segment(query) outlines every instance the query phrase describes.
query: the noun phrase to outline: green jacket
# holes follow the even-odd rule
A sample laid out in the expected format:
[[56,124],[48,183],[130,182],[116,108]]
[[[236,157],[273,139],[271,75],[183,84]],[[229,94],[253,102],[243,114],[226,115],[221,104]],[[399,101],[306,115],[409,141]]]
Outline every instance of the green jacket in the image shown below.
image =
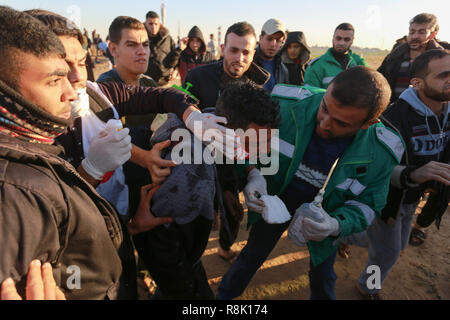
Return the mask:
[[[305,75],[305,79],[304,84],[320,88],[326,89],[330,83],[337,75],[343,71],[341,64],[335,59],[331,52],[331,49],[327,49],[329,50],[323,55],[311,61],[306,69]],[[350,50],[348,56],[349,54],[349,61],[346,69],[356,66],[369,66],[364,59]]]
[[[325,191],[324,200],[322,204],[324,210],[339,221],[341,228],[341,232],[339,238],[329,237],[320,242],[309,241],[308,246],[311,258],[314,265],[320,264],[337,249],[341,237],[364,231],[376,217],[379,217],[386,203],[391,173],[402,157],[404,149],[403,139],[380,123],[372,126],[366,130],[360,130],[341,158],[333,174]],[[272,138],[272,158],[279,150],[279,171],[274,175],[265,175],[269,195],[280,195],[291,182],[300,164],[316,126],[316,118],[319,106],[326,90],[310,87],[298,87],[286,85],[277,85],[273,91],[272,98],[280,102],[281,123],[278,137]],[[249,224],[256,222],[262,215],[249,211]],[[276,148],[276,138],[280,142]]]

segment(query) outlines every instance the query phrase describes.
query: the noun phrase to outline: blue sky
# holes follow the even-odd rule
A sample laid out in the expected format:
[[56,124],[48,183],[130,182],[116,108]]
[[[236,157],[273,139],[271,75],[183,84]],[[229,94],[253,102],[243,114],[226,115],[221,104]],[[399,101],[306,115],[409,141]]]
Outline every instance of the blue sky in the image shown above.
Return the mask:
[[[243,20],[250,22],[259,33],[264,22],[270,18],[277,18],[291,31],[304,31],[309,45],[330,46],[333,30],[340,22],[351,22],[356,30],[354,45],[364,47],[375,47],[389,50],[396,39],[407,33],[409,20],[418,13],[427,12],[437,15],[440,27],[439,38],[450,42],[450,20],[448,16],[450,9],[450,1],[446,0],[423,1],[425,0],[328,0],[314,1],[292,0],[263,0],[255,1],[233,0],[220,1],[188,0],[166,0],[166,24],[175,40],[179,29],[181,37],[186,36],[192,26],[197,25],[203,32],[206,39],[211,32],[215,34],[217,40],[217,28],[221,25],[223,34],[231,24]],[[144,21],[147,11],[152,10],[160,13],[162,0],[133,0],[127,1],[107,0],[2,0],[2,5],[7,5],[19,10],[38,8],[51,10],[80,22],[89,32],[95,29],[105,39],[109,25],[116,16],[128,15]]]

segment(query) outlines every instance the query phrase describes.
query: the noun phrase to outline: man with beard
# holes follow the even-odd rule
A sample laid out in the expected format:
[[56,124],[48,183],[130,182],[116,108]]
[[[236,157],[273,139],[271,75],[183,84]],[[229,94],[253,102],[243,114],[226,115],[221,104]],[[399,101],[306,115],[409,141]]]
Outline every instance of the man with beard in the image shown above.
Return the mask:
[[350,49],[353,43],[355,30],[350,23],[341,23],[335,30],[332,42],[333,46],[322,56],[312,60],[306,70],[304,84],[326,89],[334,78],[341,72],[355,66],[368,66],[365,60]]
[[286,38],[282,23],[276,19],[270,19],[263,25],[259,41],[259,45],[256,50],[254,59],[254,63],[268,71],[270,75],[269,81],[263,86],[268,93],[271,93],[275,85],[281,83],[289,84],[289,72],[286,66],[282,63],[282,59],[278,54],[280,51]]
[[[449,105],[450,95],[450,53],[446,50],[435,49],[426,52],[416,58],[411,67],[411,86],[401,94],[400,98],[384,112],[381,119],[385,125],[390,127],[400,133],[406,144],[406,150],[401,164],[395,167],[391,179],[391,183],[386,207],[382,210],[382,215],[363,233],[345,240],[347,244],[353,243],[360,246],[368,247],[369,254],[367,263],[357,282],[357,287],[363,298],[374,300],[381,299],[380,291],[381,285],[398,259],[402,250],[406,248],[409,239],[413,217],[422,196],[427,189],[437,194],[431,201],[436,202],[432,205],[437,210],[430,210],[428,219],[430,224],[435,220],[439,220],[446,210],[449,201],[450,167],[449,163],[450,111]],[[374,265],[380,267],[380,287],[374,286],[370,279],[371,273],[367,272],[367,268]]]
[[[228,28],[225,37],[225,42],[222,49],[225,58],[221,61],[196,68],[189,71],[184,82],[185,87],[187,83],[193,84],[189,91],[199,99],[199,106],[202,110],[209,107],[215,107],[216,103],[224,88],[231,82],[239,80],[249,80],[258,85],[263,86],[267,82],[270,75],[264,70],[252,62],[255,53],[256,39],[256,35],[253,27],[248,22],[239,22]],[[231,231],[231,236],[226,230],[221,222],[219,256],[229,261],[235,257],[235,253],[230,249],[238,233],[240,222],[243,216],[239,209],[234,212],[227,210],[226,215]],[[232,196],[228,196],[227,199],[233,198],[236,205],[231,207],[235,207],[240,208],[238,193],[239,193],[239,184],[236,172],[233,165],[218,165],[219,177],[222,186],[222,190]]]
[[[265,209],[264,195],[278,196],[284,203],[288,212],[292,216],[306,207],[311,208],[313,202],[320,206],[323,219],[319,222],[308,216],[304,218],[300,228],[296,228],[295,236],[302,234],[307,243],[310,255],[310,266],[309,279],[312,299],[336,299],[334,290],[336,278],[334,264],[337,248],[342,237],[365,230],[380,213],[385,204],[392,169],[399,163],[403,153],[403,145],[400,137],[380,123],[378,118],[388,105],[391,92],[386,80],[381,74],[366,67],[358,66],[340,73],[326,91],[316,87],[295,87],[288,85],[276,85],[271,97],[280,103],[281,122],[277,143],[272,144],[272,153],[279,155],[278,171],[273,175],[263,175],[257,168],[249,166],[244,194],[249,211],[248,222],[252,225],[246,245],[223,278],[218,290],[218,299],[234,299],[242,294],[254,275],[267,258],[289,225],[291,220],[280,223],[267,222],[264,217]],[[322,201],[316,198],[320,189],[322,194]]]
[[410,84],[410,67],[415,58],[425,51],[439,48],[444,49],[435,39],[437,32],[439,28],[436,16],[428,13],[422,13],[415,16],[410,22],[409,31],[406,42],[394,49],[384,60],[378,71],[384,75],[388,81],[393,93],[391,103],[398,99],[402,92],[408,88]]

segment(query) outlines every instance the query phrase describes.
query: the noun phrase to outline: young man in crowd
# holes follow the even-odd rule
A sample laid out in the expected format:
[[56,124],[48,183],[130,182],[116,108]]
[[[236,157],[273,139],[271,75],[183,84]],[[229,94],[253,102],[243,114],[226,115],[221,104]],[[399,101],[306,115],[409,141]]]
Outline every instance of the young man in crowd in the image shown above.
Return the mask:
[[304,81],[304,77],[305,69],[307,65],[310,60],[311,54],[311,50],[307,44],[305,36],[303,32],[300,31],[296,32],[289,32],[284,46],[281,51],[281,60],[285,65],[289,72],[289,84],[301,86]]
[[332,174],[321,202],[323,220],[318,222],[307,216],[303,220],[301,232],[308,245],[310,256],[310,281],[311,299],[335,299],[334,289],[336,278],[334,263],[339,242],[342,237],[365,230],[380,213],[386,202],[391,171],[402,157],[403,149],[402,139],[379,123],[378,118],[388,105],[390,97],[390,89],[382,74],[365,67],[355,67],[340,73],[333,81],[327,91],[312,87],[276,86],[272,96],[280,105],[281,122],[279,136],[279,171],[274,175],[264,177],[258,169],[249,167],[247,181],[244,193],[249,210],[248,221],[252,225],[247,243],[220,283],[218,298],[227,300],[235,298],[242,294],[253,276],[266,259],[288,226],[290,221],[280,224],[268,224],[261,216],[265,205],[256,195],[277,195],[284,203],[292,217],[298,211],[301,205],[313,202],[329,175],[333,164],[337,162],[336,170]]
[[[53,142],[68,128],[71,111],[71,104],[78,96],[68,80],[69,67],[64,59],[65,49],[55,34],[40,22],[29,15],[6,7],[0,7],[0,50],[2,55],[0,83],[1,115],[0,133],[2,177],[0,186],[3,197],[1,209],[3,230],[0,234],[3,242],[0,283],[10,276],[17,284],[19,293],[24,296],[25,280],[30,262],[35,259],[50,263],[54,269],[54,274],[60,275],[55,281],[68,299],[110,299],[123,298],[132,299],[136,297],[135,273],[132,266],[128,269],[122,266],[122,259],[132,253],[132,246],[126,230],[121,227],[116,210],[94,190],[91,185],[81,178],[73,167],[58,156],[63,151]],[[72,286],[68,279],[72,273],[68,266],[77,266],[81,271],[79,285]]]
[[434,196],[430,196],[425,207],[429,206],[431,210],[424,209],[418,219],[418,223],[422,222],[425,228],[436,220],[439,227],[440,220],[447,208],[449,200],[450,170],[450,152],[449,148],[450,128],[450,55],[449,51],[436,49],[427,51],[415,59],[410,68],[412,86],[407,89],[400,95],[399,99],[384,112],[381,119],[387,126],[400,133],[406,144],[406,151],[401,163],[395,167],[391,179],[387,204],[383,210],[380,218],[375,219],[374,223],[363,233],[344,241],[348,244],[355,244],[368,248],[369,253],[367,263],[357,282],[357,288],[364,299],[377,300],[381,299],[381,287],[369,288],[370,276],[366,271],[368,267],[374,265],[380,268],[380,279],[382,284],[398,259],[401,252],[407,247],[411,229],[411,223],[420,200],[425,191],[429,191]]
[[270,73],[269,81],[264,86],[267,92],[271,93],[275,85],[280,83],[289,84],[289,73],[287,67],[282,63],[281,58],[278,54],[280,51],[286,38],[282,23],[276,19],[270,19],[263,25],[259,41],[259,45],[256,50],[253,62],[266,70]]
[[182,51],[177,51],[177,55],[176,58],[178,62],[177,66],[178,66],[179,73],[181,78],[181,82],[183,82],[188,72],[192,69],[212,62],[216,60],[211,52],[207,51],[206,44],[204,40],[203,35],[200,29],[195,25],[189,32],[188,37],[180,41],[187,41],[187,47]]
[[[174,221],[169,225],[161,226],[135,237],[134,243],[150,274],[159,287],[153,299],[214,299],[201,259],[208,242],[214,216],[214,203],[218,203],[222,215],[226,207],[239,206],[239,199],[234,202],[229,200],[229,196],[235,196],[228,190],[223,191],[216,169],[217,164],[204,160],[201,164],[183,163],[174,168],[152,199],[152,212],[159,217],[171,217]],[[262,88],[251,82],[233,82],[224,90],[217,103],[216,108],[208,109],[227,119],[227,127],[245,131],[249,129],[254,131],[276,129],[278,124],[279,107]],[[185,128],[182,122],[170,115],[168,121],[157,130],[152,138],[152,144],[169,139],[174,131]],[[196,146],[191,133],[183,138],[182,144],[188,142],[194,147],[183,153],[183,160],[188,154],[193,160]],[[172,160],[178,142],[173,140],[173,145],[164,151],[164,159]],[[250,143],[257,145],[257,141],[248,141],[245,149],[249,150]],[[245,103],[245,111],[241,108]],[[257,134],[253,136],[257,140]]]
[[[84,61],[86,53],[81,46],[79,29],[67,27],[74,24],[65,18],[51,12],[40,10],[30,10],[29,13],[40,20],[55,32],[65,47],[67,53],[65,59],[70,67],[69,80],[78,93],[78,100],[73,104],[72,113],[73,124],[68,133],[61,136],[57,140],[66,148],[66,159],[79,169],[81,174],[96,187],[100,194],[112,203],[125,219],[130,210],[134,215],[139,203],[139,198],[129,201],[128,188],[126,184],[122,166],[130,157],[124,158],[120,152],[124,149],[119,146],[120,141],[105,141],[99,135],[108,120],[135,113],[142,114],[153,112],[175,111],[181,118],[188,109],[194,110],[193,105],[194,101],[173,89],[155,89],[136,87],[129,88],[127,84],[122,82],[100,84],[87,82]],[[131,161],[136,164],[147,169],[152,172],[156,159],[151,151],[145,150],[133,145],[131,151]],[[124,138],[128,136],[127,129],[122,132]],[[97,146],[91,151],[90,144]],[[91,156],[96,161],[90,161]]]
[[308,66],[305,73],[305,85],[317,87],[326,89],[334,78],[341,72],[355,66],[368,66],[365,60],[350,49],[353,43],[355,31],[353,27],[350,23],[341,23],[335,30],[332,41],[333,47],[329,49],[325,54],[311,61]]
[[393,93],[391,100],[392,103],[399,98],[402,92],[409,87],[411,78],[410,73],[411,65],[415,58],[425,51],[438,48],[443,48],[435,39],[437,33],[439,29],[436,16],[426,13],[421,13],[413,18],[410,22],[409,31],[406,42],[396,47],[384,60],[378,71],[384,75],[388,81]]
[[[190,92],[199,99],[199,106],[202,110],[208,107],[215,107],[218,99],[221,95],[224,88],[232,82],[249,80],[261,86],[267,82],[270,75],[264,70],[252,62],[254,56],[256,44],[256,35],[252,26],[246,22],[239,22],[229,27],[225,36],[225,42],[222,50],[224,57],[222,61],[196,68],[187,73],[185,84],[188,82],[192,84]],[[226,215],[231,232],[231,236],[226,230],[222,221],[221,226],[219,244],[219,256],[230,262],[237,255],[231,248],[238,234],[240,223],[243,217],[241,210],[231,210],[226,208]],[[217,166],[223,191],[228,191],[231,196],[227,197],[236,202],[239,198],[239,183],[236,171],[233,165],[224,165]],[[238,204],[237,209],[241,208]]]
[[146,74],[159,83],[159,86],[164,86],[169,82],[173,74],[177,62],[175,58],[176,54],[176,50],[182,51],[186,48],[184,44],[180,42],[180,47],[176,49],[176,44],[170,35],[169,30],[161,24],[159,16],[155,11],[149,11],[146,15],[145,27],[148,33],[150,48],[150,55],[148,67]]
[[115,68],[99,76],[97,82],[104,82],[112,79],[121,81],[131,85],[136,85],[156,87],[157,83],[151,78],[145,75],[148,65],[150,52],[148,35],[144,25],[139,21],[131,17],[119,16],[111,24],[109,30],[109,49],[115,61]]

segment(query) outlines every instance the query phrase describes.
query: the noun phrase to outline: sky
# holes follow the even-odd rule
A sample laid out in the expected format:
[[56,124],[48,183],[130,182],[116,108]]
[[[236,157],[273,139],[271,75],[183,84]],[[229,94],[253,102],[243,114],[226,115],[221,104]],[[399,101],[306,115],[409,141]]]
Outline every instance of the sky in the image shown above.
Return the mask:
[[343,22],[350,22],[356,29],[354,46],[385,49],[391,49],[395,40],[407,34],[410,19],[419,13],[425,12],[432,13],[437,16],[440,27],[438,38],[450,42],[450,1],[446,0],[425,1],[421,0],[325,0],[315,1],[293,0],[261,0],[255,1],[233,0],[218,1],[194,0],[146,0],[132,0],[126,1],[108,0],[1,0],[1,4],[20,10],[37,8],[50,10],[72,19],[83,28],[90,32],[95,29],[104,40],[107,35],[109,26],[116,16],[125,15],[144,21],[146,13],[151,10],[160,13],[162,2],[166,7],[166,25],[174,38],[186,36],[191,28],[196,24],[202,31],[205,39],[209,39],[209,34],[214,33],[218,38],[218,27],[222,27],[222,40],[227,28],[237,21],[246,21],[252,24],[258,35],[265,21],[271,18],[278,18],[289,31],[301,31],[305,33],[308,45],[330,46],[332,35],[336,26]]

